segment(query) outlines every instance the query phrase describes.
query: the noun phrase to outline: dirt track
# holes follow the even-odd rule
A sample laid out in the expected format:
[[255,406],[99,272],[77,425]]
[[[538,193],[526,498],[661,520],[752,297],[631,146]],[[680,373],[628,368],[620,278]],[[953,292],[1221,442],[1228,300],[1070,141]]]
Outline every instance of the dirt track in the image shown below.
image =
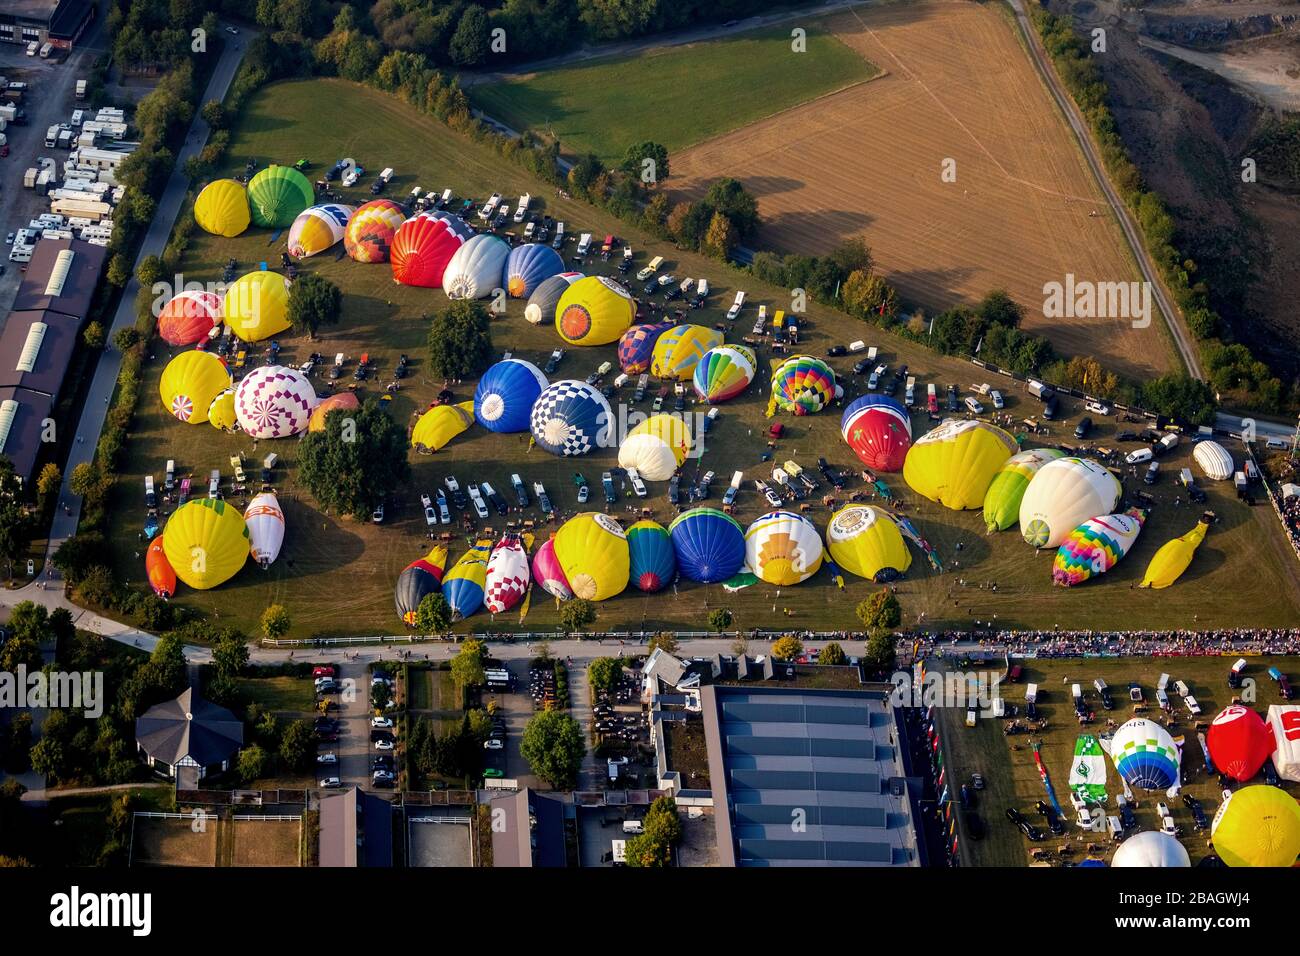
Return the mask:
[[[1027,308],[1026,328],[1047,332],[1063,353],[1093,355],[1131,376],[1168,370],[1175,363],[1157,314],[1149,328],[1136,330],[1127,319],[1049,320],[1042,315],[1043,285],[1073,273],[1079,281],[1134,281],[1139,272],[1072,136],[1000,7],[930,0],[904,7],[874,8],[839,15],[832,23],[843,40],[886,71],[880,78],[731,133],[673,158],[679,191],[697,195],[702,184],[720,175],[736,175],[758,196],[765,224],[757,245],[786,252],[825,252],[850,236],[862,235],[874,250],[878,263],[908,300],[933,310],[975,300],[993,288],[1004,287]],[[945,158],[956,160],[957,182],[942,182],[940,171]]]

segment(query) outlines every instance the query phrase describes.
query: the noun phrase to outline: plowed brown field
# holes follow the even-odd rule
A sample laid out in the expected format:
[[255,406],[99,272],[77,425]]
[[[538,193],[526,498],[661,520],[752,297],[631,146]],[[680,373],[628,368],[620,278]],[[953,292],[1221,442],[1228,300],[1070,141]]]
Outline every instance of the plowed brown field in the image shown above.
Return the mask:
[[[764,223],[756,247],[784,252],[822,253],[853,236],[865,237],[882,269],[907,301],[934,311],[978,299],[993,288],[1004,288],[1027,309],[1025,328],[1047,333],[1061,353],[1093,355],[1114,369],[1138,378],[1172,367],[1172,355],[1158,312],[1147,329],[1134,329],[1130,319],[1048,319],[1043,316],[1044,285],[1073,273],[1077,281],[1137,281],[1137,267],[1070,131],[1018,40],[1011,19],[994,5],[926,0],[922,3],[852,10],[828,21],[839,37],[885,72],[879,78],[781,113],[673,156],[675,187],[685,195],[699,195],[707,182],[722,175],[736,176],[757,196]],[[956,182],[944,182],[940,172],[947,158],[956,162]]]

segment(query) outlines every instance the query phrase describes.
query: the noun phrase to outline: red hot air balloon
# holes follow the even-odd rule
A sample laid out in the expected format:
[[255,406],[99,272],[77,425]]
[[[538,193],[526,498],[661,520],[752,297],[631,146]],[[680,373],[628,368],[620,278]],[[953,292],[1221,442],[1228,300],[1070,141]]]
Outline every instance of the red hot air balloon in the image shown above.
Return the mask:
[[394,235],[390,256],[393,277],[396,282],[406,285],[430,288],[440,288],[448,262],[472,232],[462,221],[452,216],[421,214],[403,223]]
[[203,291],[183,291],[167,302],[159,313],[157,327],[160,337],[169,344],[175,346],[190,346],[206,339],[213,328],[222,323],[222,299],[214,293]]
[[1274,739],[1266,724],[1255,711],[1240,704],[1231,704],[1216,716],[1209,729],[1207,742],[1211,758],[1218,769],[1234,779],[1243,782],[1254,777],[1275,749]]

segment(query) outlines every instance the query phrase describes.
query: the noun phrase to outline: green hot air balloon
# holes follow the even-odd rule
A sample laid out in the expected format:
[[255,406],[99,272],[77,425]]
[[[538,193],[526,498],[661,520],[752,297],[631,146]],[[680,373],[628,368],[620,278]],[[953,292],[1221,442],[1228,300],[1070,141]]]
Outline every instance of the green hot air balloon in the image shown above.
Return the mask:
[[268,228],[284,228],[290,226],[298,215],[314,202],[314,193],[312,185],[306,177],[291,167],[271,165],[257,173],[250,182],[248,188],[248,199],[252,221],[256,226]]
[[1030,481],[1041,467],[1051,461],[1065,456],[1063,451],[1047,448],[1039,448],[1023,451],[1011,456],[996,475],[985,496],[983,515],[989,532],[1004,531],[1015,525],[1019,517],[1020,505]]

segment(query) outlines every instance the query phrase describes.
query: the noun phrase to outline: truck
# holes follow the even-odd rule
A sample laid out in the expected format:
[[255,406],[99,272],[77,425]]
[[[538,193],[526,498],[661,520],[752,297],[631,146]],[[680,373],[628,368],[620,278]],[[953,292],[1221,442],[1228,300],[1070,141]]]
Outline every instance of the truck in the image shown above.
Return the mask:
[[59,132],[58,124],[49,126],[46,132],[44,143],[45,147],[52,148],[56,146]]
[[40,47],[39,54],[40,58],[47,59],[49,58],[53,50],[53,45],[47,41]]
[[586,256],[590,248],[592,240],[592,233],[582,233],[579,240],[576,252],[577,257],[581,258]]
[[1040,400],[1046,401],[1054,395],[1054,390],[1051,386],[1037,380],[1029,379],[1027,386],[1029,393]]
[[79,79],[76,81],[75,92],[75,97],[77,100],[81,100],[85,99],[87,90],[87,80],[83,79]]
[[915,392],[916,376],[908,376],[906,380],[905,401],[905,405],[910,408],[914,406],[915,402]]
[[513,217],[513,223],[522,223],[527,215],[529,206],[531,202],[531,196],[528,192],[519,196],[518,205]]
[[727,313],[727,321],[734,321],[739,314],[744,305],[746,294],[742,289],[736,293],[734,301]]
[[30,189],[35,187],[36,179],[38,175],[38,171],[34,166],[26,170],[24,174],[23,186]]

